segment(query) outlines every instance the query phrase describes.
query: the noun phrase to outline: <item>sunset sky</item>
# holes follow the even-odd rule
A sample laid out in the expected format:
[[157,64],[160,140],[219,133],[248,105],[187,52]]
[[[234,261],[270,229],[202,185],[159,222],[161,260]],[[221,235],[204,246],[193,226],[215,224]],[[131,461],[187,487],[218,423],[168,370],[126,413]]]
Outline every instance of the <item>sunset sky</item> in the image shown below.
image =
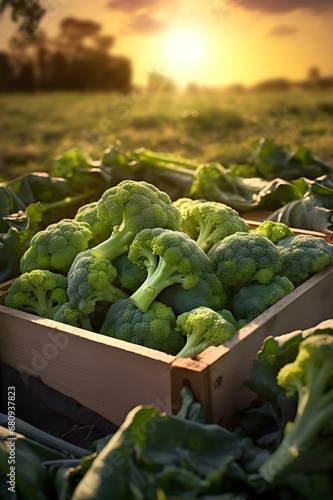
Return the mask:
[[[114,35],[117,39],[112,53],[129,57],[132,61],[134,84],[145,84],[148,72],[157,71],[174,80],[178,85],[183,86],[190,82],[210,86],[221,86],[237,83],[249,85],[261,80],[283,76],[294,80],[306,78],[309,67],[317,66],[323,75],[333,75],[333,58],[331,52],[333,37],[333,0],[170,0],[166,2],[161,0],[48,0],[41,3],[48,9],[41,26],[50,36],[57,35],[59,22],[69,16],[97,21],[103,24],[103,33]],[[10,19],[9,12],[0,18],[0,49],[5,49],[8,38],[15,28]]]

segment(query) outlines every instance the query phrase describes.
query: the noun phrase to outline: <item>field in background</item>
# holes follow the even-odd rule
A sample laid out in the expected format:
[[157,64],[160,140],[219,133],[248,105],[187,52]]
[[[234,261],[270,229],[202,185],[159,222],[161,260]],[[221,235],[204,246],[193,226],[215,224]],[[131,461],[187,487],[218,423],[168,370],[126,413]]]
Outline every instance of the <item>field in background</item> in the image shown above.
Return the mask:
[[76,147],[90,154],[95,161],[108,146],[119,138],[126,148],[146,147],[158,151],[177,153],[202,162],[217,160],[226,165],[231,162],[244,162],[248,156],[252,141],[262,136],[275,138],[276,143],[307,146],[319,157],[333,165],[333,91],[323,91],[299,90],[261,93],[249,92],[239,93],[228,91],[223,92],[163,93],[153,92],[141,87],[126,95],[75,93],[63,93],[28,95],[0,95],[0,177],[6,180],[30,171],[51,171],[54,156]]

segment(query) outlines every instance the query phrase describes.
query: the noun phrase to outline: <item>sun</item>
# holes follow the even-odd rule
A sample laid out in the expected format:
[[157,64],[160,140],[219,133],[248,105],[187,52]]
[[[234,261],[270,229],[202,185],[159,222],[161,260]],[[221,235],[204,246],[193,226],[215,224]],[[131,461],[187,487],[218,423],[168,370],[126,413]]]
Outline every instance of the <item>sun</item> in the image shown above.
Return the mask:
[[[184,29],[178,29],[168,33],[164,40],[164,63],[169,70],[175,77],[177,79],[183,79],[186,74],[189,80],[200,68],[204,63],[206,56],[206,41],[202,34],[193,29]],[[183,78],[179,77],[183,74]]]

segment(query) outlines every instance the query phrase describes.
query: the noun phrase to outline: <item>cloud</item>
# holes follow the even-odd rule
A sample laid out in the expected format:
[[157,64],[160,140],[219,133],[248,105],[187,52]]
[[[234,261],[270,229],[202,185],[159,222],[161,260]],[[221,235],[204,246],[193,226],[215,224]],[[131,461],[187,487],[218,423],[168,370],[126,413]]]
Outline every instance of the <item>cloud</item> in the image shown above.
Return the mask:
[[274,27],[265,35],[274,37],[289,36],[295,34],[298,30],[298,28],[290,26],[284,25],[278,25]]
[[[319,13],[333,8],[332,0],[237,0],[236,2],[237,6],[240,6],[246,9],[254,9],[259,10],[268,14],[280,14],[293,11],[299,9],[306,9],[310,10],[315,13]],[[233,4],[235,1],[233,0]]]
[[111,0],[106,4],[106,8],[120,10],[126,12],[134,12],[138,11],[142,9],[149,9],[154,8],[162,2],[158,0]]
[[150,33],[154,33],[162,31],[167,26],[163,22],[152,17],[147,14],[139,14],[134,17],[130,24],[129,28],[138,32]]

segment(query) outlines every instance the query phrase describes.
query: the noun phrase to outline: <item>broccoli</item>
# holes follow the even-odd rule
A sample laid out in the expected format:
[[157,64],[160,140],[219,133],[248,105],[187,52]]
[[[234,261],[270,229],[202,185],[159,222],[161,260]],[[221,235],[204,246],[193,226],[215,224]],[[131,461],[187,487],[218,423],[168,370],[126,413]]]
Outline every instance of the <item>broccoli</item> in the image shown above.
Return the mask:
[[129,299],[120,299],[110,307],[100,331],[100,334],[107,335],[115,338],[161,351],[174,355],[184,346],[184,338],[175,330],[176,324],[176,318],[171,308],[159,302],[153,302],[147,311],[143,312]]
[[233,336],[237,330],[235,326],[227,320],[222,317],[219,313],[209,308],[201,306],[184,313],[178,316],[176,329],[183,335],[187,337],[185,346],[177,355],[177,357],[189,357],[194,358],[209,346],[219,346]]
[[286,238],[278,242],[276,246],[281,256],[282,269],[281,274],[286,276],[296,285],[300,284],[333,262],[333,246],[328,243],[323,239],[312,235],[298,235],[292,237]]
[[145,312],[153,301],[163,289],[176,283],[180,283],[184,289],[190,289],[195,287],[199,282],[200,277],[203,271],[213,270],[209,259],[203,250],[190,238],[184,233],[167,229],[156,228],[152,229],[145,229],[136,236],[132,243],[127,257],[138,266],[147,269],[147,278],[143,283],[134,293],[130,298],[136,306]]
[[239,215],[237,211],[222,203],[210,201],[204,202],[193,201],[192,203],[188,202],[184,202],[180,204],[179,209],[181,213],[181,230],[190,236],[206,252],[215,244],[222,240],[227,236],[237,232],[248,232],[250,228],[246,223]]
[[275,222],[269,220],[265,220],[255,229],[254,229],[249,232],[260,232],[265,236],[271,241],[276,244],[279,241],[285,238],[295,236],[291,230],[287,225],[283,223]]
[[291,292],[294,288],[294,286],[288,278],[284,276],[274,275],[269,283],[265,284],[262,284],[255,282],[243,287],[237,292],[233,296],[231,299],[231,310],[237,320],[245,320],[247,323],[251,321],[262,313],[271,306]]
[[116,276],[116,269],[109,260],[95,257],[91,253],[90,249],[78,254],[75,259],[68,273],[68,290],[69,301],[73,307],[86,314],[94,313],[96,302],[101,301],[106,301],[112,303],[119,299],[128,298],[127,294],[113,285],[112,282]]
[[157,299],[172,308],[176,316],[183,313],[200,306],[205,306],[215,310],[218,310],[225,306],[227,298],[220,280],[214,273],[202,271],[198,284],[193,289],[185,289],[179,284],[175,284],[165,289],[158,295]]
[[146,228],[152,228],[156,227],[180,230],[180,212],[172,203],[170,198],[166,193],[161,191],[153,185],[143,181],[124,180],[114,187],[106,190],[98,202],[98,208],[97,212],[98,218],[105,224],[109,224],[111,234],[109,238],[92,249],[92,254],[97,257],[102,257],[107,258],[111,261],[120,255],[128,252],[129,246],[137,233]]
[[67,278],[61,274],[57,274],[47,270],[35,270],[21,275],[11,284],[5,299],[5,305],[12,308],[32,313],[42,317],[49,317],[52,310],[56,306],[61,305],[68,301],[68,296],[66,291],[67,287]]
[[73,326],[79,327],[90,331],[94,331],[91,324],[90,319],[88,314],[83,313],[71,305],[69,301],[59,306],[53,308],[50,315],[50,319]]
[[272,277],[281,270],[281,261],[280,254],[277,248],[270,240],[260,233],[237,232],[224,238],[222,241],[214,245],[209,251],[207,255],[212,261],[217,275],[222,282],[227,293],[235,293],[241,288],[249,284],[253,281],[257,281],[262,284],[268,284]]
[[99,202],[95,201],[80,207],[75,216],[75,220],[79,222],[83,222],[88,223],[93,234],[93,238],[89,242],[89,247],[91,248],[97,245],[107,239],[110,235],[110,228],[109,224],[106,224],[99,220],[97,216],[97,211],[98,203]]
[[278,385],[285,389],[287,397],[298,396],[296,416],[293,421],[287,423],[282,441],[270,458],[259,468],[261,475],[267,482],[271,482],[293,464],[298,460],[302,461],[302,457],[307,453],[313,453],[316,446],[323,442],[332,435],[333,395],[333,336],[327,333],[323,334],[318,333],[305,338],[300,344],[296,359],[291,363],[285,364],[278,373],[277,378]]
[[145,280],[147,276],[147,270],[140,268],[135,264],[129,260],[127,255],[123,254],[112,261],[112,263],[116,269],[117,275],[113,283],[115,286],[123,288],[133,293]]
[[[240,322],[236,320],[231,311],[227,309],[223,309],[223,310],[217,312],[222,316],[222,318],[229,322],[235,326],[236,330],[240,329],[240,327],[243,326],[243,322],[241,320]],[[241,322],[241,325],[240,324]]]
[[57,270],[67,273],[77,254],[87,249],[89,240],[92,239],[93,235],[88,224],[70,219],[63,219],[58,222],[50,225],[44,230],[37,233],[31,240],[29,249],[23,255],[20,262],[20,267],[21,273],[29,272],[36,269],[44,269],[52,271]]

